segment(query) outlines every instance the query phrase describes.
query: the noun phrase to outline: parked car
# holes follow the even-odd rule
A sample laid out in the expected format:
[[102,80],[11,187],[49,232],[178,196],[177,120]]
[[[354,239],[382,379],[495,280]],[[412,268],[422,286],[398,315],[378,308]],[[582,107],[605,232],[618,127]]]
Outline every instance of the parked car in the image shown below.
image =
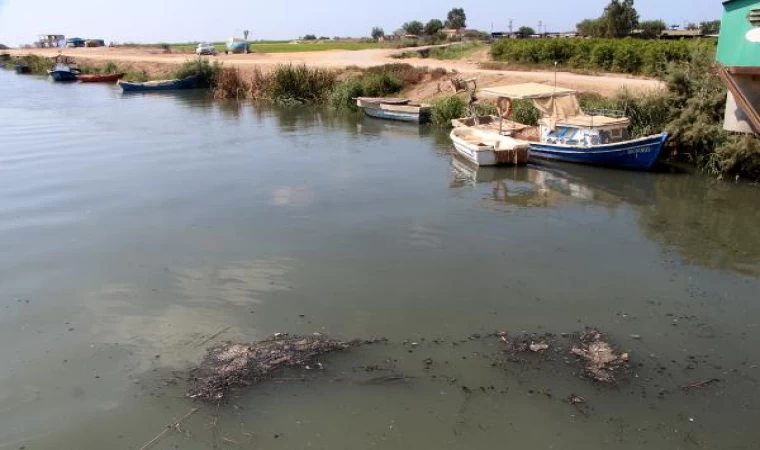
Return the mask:
[[196,50],[196,54],[199,55],[216,55],[216,51],[213,45],[212,45],[208,43],[203,43],[199,44]]

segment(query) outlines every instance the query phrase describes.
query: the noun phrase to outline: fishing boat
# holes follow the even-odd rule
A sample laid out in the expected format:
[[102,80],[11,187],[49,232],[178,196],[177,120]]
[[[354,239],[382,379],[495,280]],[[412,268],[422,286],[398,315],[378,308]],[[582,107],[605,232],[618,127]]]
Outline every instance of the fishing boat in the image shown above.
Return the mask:
[[117,73],[113,74],[81,74],[77,76],[78,80],[83,83],[110,82],[112,83],[118,81],[126,75],[123,73]]
[[409,99],[393,98],[380,98],[360,97],[356,98],[357,106],[363,109],[366,115],[377,118],[391,120],[416,123],[424,123],[429,121],[431,109],[429,105],[413,103]]
[[620,111],[600,110],[581,110],[577,95],[578,91],[537,83],[522,84],[482,89],[480,93],[497,97],[503,120],[509,120],[512,100],[530,100],[543,115],[537,127],[526,128],[515,132],[504,131],[508,135],[529,141],[531,145],[531,158],[535,158],[637,170],[648,170],[654,166],[663,148],[668,136],[667,132],[645,137],[631,139],[628,130],[631,121]]
[[31,71],[30,67],[26,64],[16,64],[15,66],[15,70],[17,74],[29,74],[32,72]]
[[469,161],[479,166],[512,165],[523,165],[528,163],[530,143],[497,133],[472,127],[459,127],[452,130],[450,136],[457,153]]
[[130,82],[119,80],[118,84],[124,92],[144,92],[165,91],[191,89],[197,88],[198,84],[198,76],[192,76],[183,79],[167,80],[143,82]]
[[52,70],[48,70],[48,74],[54,81],[59,82],[72,82],[77,80],[77,75],[78,71],[74,69],[69,65],[64,63],[58,63]]

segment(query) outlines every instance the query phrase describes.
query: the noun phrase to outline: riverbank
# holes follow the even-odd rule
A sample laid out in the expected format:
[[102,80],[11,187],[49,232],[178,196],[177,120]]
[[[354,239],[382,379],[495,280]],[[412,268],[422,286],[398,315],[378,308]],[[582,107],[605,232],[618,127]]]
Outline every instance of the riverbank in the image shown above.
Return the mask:
[[[243,74],[250,74],[257,70],[270,70],[278,65],[289,64],[332,69],[365,68],[399,62],[394,56],[404,51],[396,49],[372,49],[349,51],[333,50],[312,52],[268,53],[256,53],[245,55],[220,55],[205,58],[222,63],[226,67],[238,68]],[[73,57],[80,62],[93,65],[102,64],[111,61],[121,64],[128,64],[137,70],[152,74],[164,73],[192,58],[191,54],[166,54],[159,48],[114,48],[102,47],[98,48],[80,48],[66,49],[64,54]],[[433,61],[422,58],[410,58],[402,61],[415,67],[441,68],[464,77],[476,79],[480,87],[529,82],[553,83],[555,74],[551,71],[488,70],[480,68],[478,62],[462,61]],[[563,86],[612,98],[621,88],[640,93],[663,89],[663,83],[657,80],[610,74],[600,76],[558,72],[556,81]],[[7,52],[16,57],[29,54],[50,57],[60,54],[57,49],[15,49]],[[427,100],[438,86],[432,85],[410,93],[414,100]]]

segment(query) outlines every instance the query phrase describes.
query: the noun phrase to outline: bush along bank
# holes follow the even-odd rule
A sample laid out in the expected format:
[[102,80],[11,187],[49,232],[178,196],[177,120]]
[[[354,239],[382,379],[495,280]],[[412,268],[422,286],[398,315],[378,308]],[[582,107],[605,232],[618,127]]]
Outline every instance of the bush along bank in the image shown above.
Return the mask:
[[491,50],[494,61],[545,67],[552,67],[555,62],[567,68],[654,76],[663,74],[671,63],[687,63],[695,51],[716,51],[717,40],[713,39],[673,41],[667,40],[615,39],[550,39],[504,39],[494,43]]

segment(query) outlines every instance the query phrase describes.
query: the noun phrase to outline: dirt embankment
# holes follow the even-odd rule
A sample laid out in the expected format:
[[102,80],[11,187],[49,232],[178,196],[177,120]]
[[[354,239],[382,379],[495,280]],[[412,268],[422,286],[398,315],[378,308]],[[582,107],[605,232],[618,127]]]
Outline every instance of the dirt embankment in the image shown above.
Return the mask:
[[[445,61],[417,58],[399,60],[392,57],[400,50],[384,49],[345,51],[340,50],[297,53],[255,53],[247,55],[218,55],[210,58],[226,65],[238,68],[245,73],[257,68],[266,69],[282,64],[304,64],[311,66],[340,69],[353,66],[364,68],[401,61],[419,67],[441,67],[464,78],[475,78],[481,87],[528,82],[554,83],[556,73],[545,71],[496,70],[481,69],[478,60],[470,58],[462,61]],[[163,53],[162,49],[135,47],[113,47],[65,49],[63,53],[81,62],[96,65],[111,61],[129,66],[134,70],[155,74],[163,72],[195,56],[189,53]],[[661,89],[663,84],[656,80],[637,78],[620,75],[589,75],[561,72],[556,74],[556,82],[562,86],[611,97],[623,88],[633,92],[643,92]],[[52,57],[60,53],[60,49],[22,49],[8,51],[14,55],[33,54]],[[437,83],[426,86],[421,86],[410,93],[416,99],[425,99],[437,93]]]

